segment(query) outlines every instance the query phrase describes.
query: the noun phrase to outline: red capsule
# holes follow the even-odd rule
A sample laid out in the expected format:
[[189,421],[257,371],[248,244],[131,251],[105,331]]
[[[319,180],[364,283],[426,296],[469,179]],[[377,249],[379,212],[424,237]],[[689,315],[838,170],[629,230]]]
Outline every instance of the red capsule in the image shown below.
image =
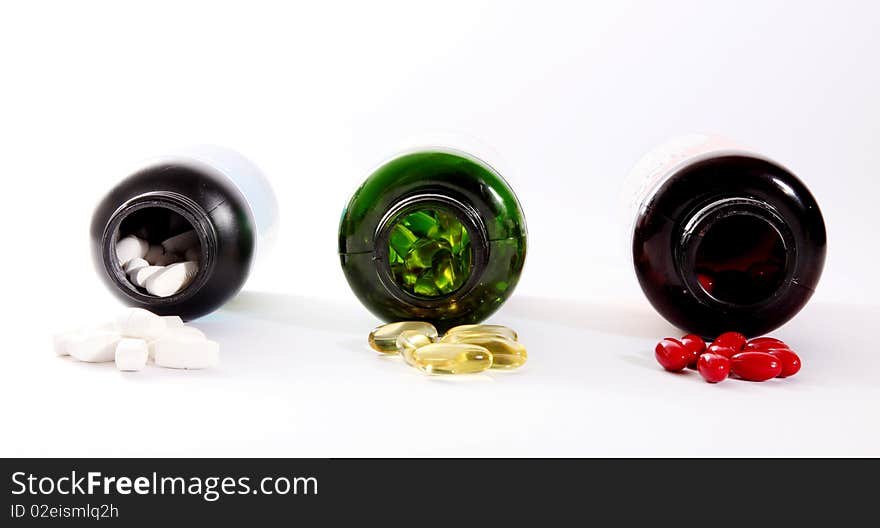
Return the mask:
[[698,356],[703,353],[706,349],[706,344],[704,340],[698,336],[693,334],[689,334],[682,337],[680,341],[685,347],[692,351]]
[[761,344],[766,343],[774,343],[780,345],[785,348],[789,348],[787,344],[780,339],[764,336],[763,337],[759,337],[749,340],[749,343]]
[[775,281],[782,274],[782,268],[779,264],[765,263],[757,263],[752,265],[747,269],[746,273],[756,280],[771,281]]
[[672,338],[665,338],[658,343],[655,348],[655,357],[664,369],[675,372],[682,370],[692,361],[693,353],[689,350],[680,342]]
[[741,351],[744,345],[747,341],[746,337],[742,334],[738,332],[725,332],[718,336],[712,343],[721,346],[726,346],[732,348],[737,352]]
[[742,351],[768,351],[774,349],[789,349],[790,347],[782,341],[778,339],[767,337],[760,337],[748,341],[743,347]]
[[697,364],[697,368],[702,377],[709,383],[717,383],[727,378],[730,370],[730,360],[726,357],[718,354],[708,353],[703,353],[699,358]]
[[711,275],[705,274],[698,274],[698,280],[700,284],[707,293],[711,294],[714,289],[714,279]]
[[738,351],[729,346],[724,346],[713,343],[708,347],[704,353],[708,353],[720,355],[729,358],[738,353]]
[[706,345],[702,338],[693,334],[689,334],[682,337],[680,341],[693,355],[691,361],[688,365],[688,368],[695,369],[697,365],[697,361],[699,357],[706,349]]
[[781,371],[777,377],[783,378],[791,376],[797,373],[801,368],[802,364],[798,355],[789,349],[785,348],[778,348],[767,352],[777,358],[781,364]]
[[734,355],[731,359],[731,371],[737,376],[743,379],[751,381],[765,381],[779,376],[782,371],[782,362],[770,353],[762,352],[742,352]]

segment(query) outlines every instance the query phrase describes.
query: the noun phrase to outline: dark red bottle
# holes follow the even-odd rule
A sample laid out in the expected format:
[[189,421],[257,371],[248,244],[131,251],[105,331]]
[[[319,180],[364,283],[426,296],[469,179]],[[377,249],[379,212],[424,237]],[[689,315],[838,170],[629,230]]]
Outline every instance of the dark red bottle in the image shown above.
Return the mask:
[[815,199],[801,180],[779,164],[757,154],[731,147],[717,139],[703,136],[689,136],[646,157],[635,170],[646,174],[633,233],[633,261],[641,288],[655,309],[671,323],[687,331],[712,338],[731,329],[750,336],[766,333],[785,323],[803,307],[812,295],[822,272],[826,250],[826,234],[823,218]]

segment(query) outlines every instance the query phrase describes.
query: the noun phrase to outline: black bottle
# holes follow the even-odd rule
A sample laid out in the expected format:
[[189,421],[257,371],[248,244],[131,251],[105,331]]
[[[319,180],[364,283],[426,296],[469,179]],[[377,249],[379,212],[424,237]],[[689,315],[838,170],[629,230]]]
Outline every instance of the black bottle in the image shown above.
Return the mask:
[[[277,203],[267,181],[253,164],[235,152],[218,147],[204,146],[191,148],[149,163],[122,180],[98,204],[93,215],[90,229],[93,259],[97,271],[112,292],[127,305],[144,308],[160,315],[178,315],[186,321],[214,311],[240,290],[247,278],[259,246],[267,245],[274,234],[277,218]],[[167,297],[156,296],[133,283],[116,257],[116,244],[122,238],[132,234],[154,245],[191,229],[197,237],[193,258],[197,265],[197,272],[187,287]]]
[[826,254],[826,234],[823,218],[815,199],[801,180],[780,165],[762,156],[729,146],[726,142],[705,136],[689,136],[656,151],[643,160],[636,172],[648,172],[634,227],[632,248],[635,270],[642,289],[654,308],[671,323],[689,332],[712,338],[725,331],[738,331],[748,336],[756,336],[773,330],[792,318],[810,299],[821,275]]

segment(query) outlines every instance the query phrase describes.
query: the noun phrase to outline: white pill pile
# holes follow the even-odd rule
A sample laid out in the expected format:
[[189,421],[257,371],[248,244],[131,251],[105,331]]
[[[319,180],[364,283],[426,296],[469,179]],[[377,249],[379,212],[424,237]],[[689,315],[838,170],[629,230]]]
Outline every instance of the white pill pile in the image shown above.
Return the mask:
[[133,235],[123,237],[116,244],[116,253],[119,263],[131,283],[153,295],[160,297],[169,297],[185,289],[193,280],[198,273],[201,254],[200,242],[194,229],[168,238],[159,245],[151,245],[146,241]]
[[140,308],[128,308],[112,322],[94,327],[55,335],[54,348],[58,356],[70,356],[80,361],[97,363],[114,361],[118,369],[124,371],[140,371],[152,360],[158,366],[181,369],[202,369],[216,366],[219,362],[219,343],[207,339],[203,332],[196,328],[188,326],[177,316],[162,317]]

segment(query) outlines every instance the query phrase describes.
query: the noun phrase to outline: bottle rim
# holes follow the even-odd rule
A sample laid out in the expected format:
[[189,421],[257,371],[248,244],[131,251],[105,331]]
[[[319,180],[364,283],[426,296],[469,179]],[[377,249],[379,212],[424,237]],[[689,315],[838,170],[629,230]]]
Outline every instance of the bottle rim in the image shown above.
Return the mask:
[[[179,193],[168,191],[152,191],[134,197],[121,204],[111,216],[104,229],[101,244],[101,252],[104,271],[121,292],[134,302],[155,306],[165,307],[183,302],[197,295],[209,280],[217,261],[217,234],[207,212],[193,200]],[[150,208],[162,208],[170,210],[184,218],[192,227],[199,239],[201,254],[198,271],[192,283],[176,294],[166,297],[160,297],[141,292],[130,280],[118,260],[115,247],[120,235],[119,229],[123,221],[137,211]]]
[[[681,228],[679,236],[674,239],[678,241],[675,251],[675,258],[678,264],[677,269],[682,283],[695,298],[703,304],[721,308],[727,311],[747,311],[770,305],[782,297],[796,283],[795,278],[798,249],[794,233],[783,217],[772,204],[749,197],[727,197],[714,200],[695,211]],[[697,262],[701,245],[710,229],[722,220],[736,217],[750,217],[762,221],[777,235],[785,254],[782,277],[774,289],[766,295],[752,302],[739,302],[714,296],[701,284],[697,270]]]
[[[487,230],[483,219],[475,209],[464,201],[453,196],[445,189],[442,194],[421,190],[418,193],[403,197],[387,210],[377,226],[374,238],[373,262],[380,282],[390,295],[400,302],[428,309],[448,304],[450,299],[465,296],[479,284],[490,259],[490,243]],[[394,278],[388,258],[388,246],[392,229],[400,219],[413,212],[427,209],[438,209],[452,214],[462,223],[470,237],[472,256],[468,279],[457,289],[446,294],[432,297],[420,296],[405,289]]]

